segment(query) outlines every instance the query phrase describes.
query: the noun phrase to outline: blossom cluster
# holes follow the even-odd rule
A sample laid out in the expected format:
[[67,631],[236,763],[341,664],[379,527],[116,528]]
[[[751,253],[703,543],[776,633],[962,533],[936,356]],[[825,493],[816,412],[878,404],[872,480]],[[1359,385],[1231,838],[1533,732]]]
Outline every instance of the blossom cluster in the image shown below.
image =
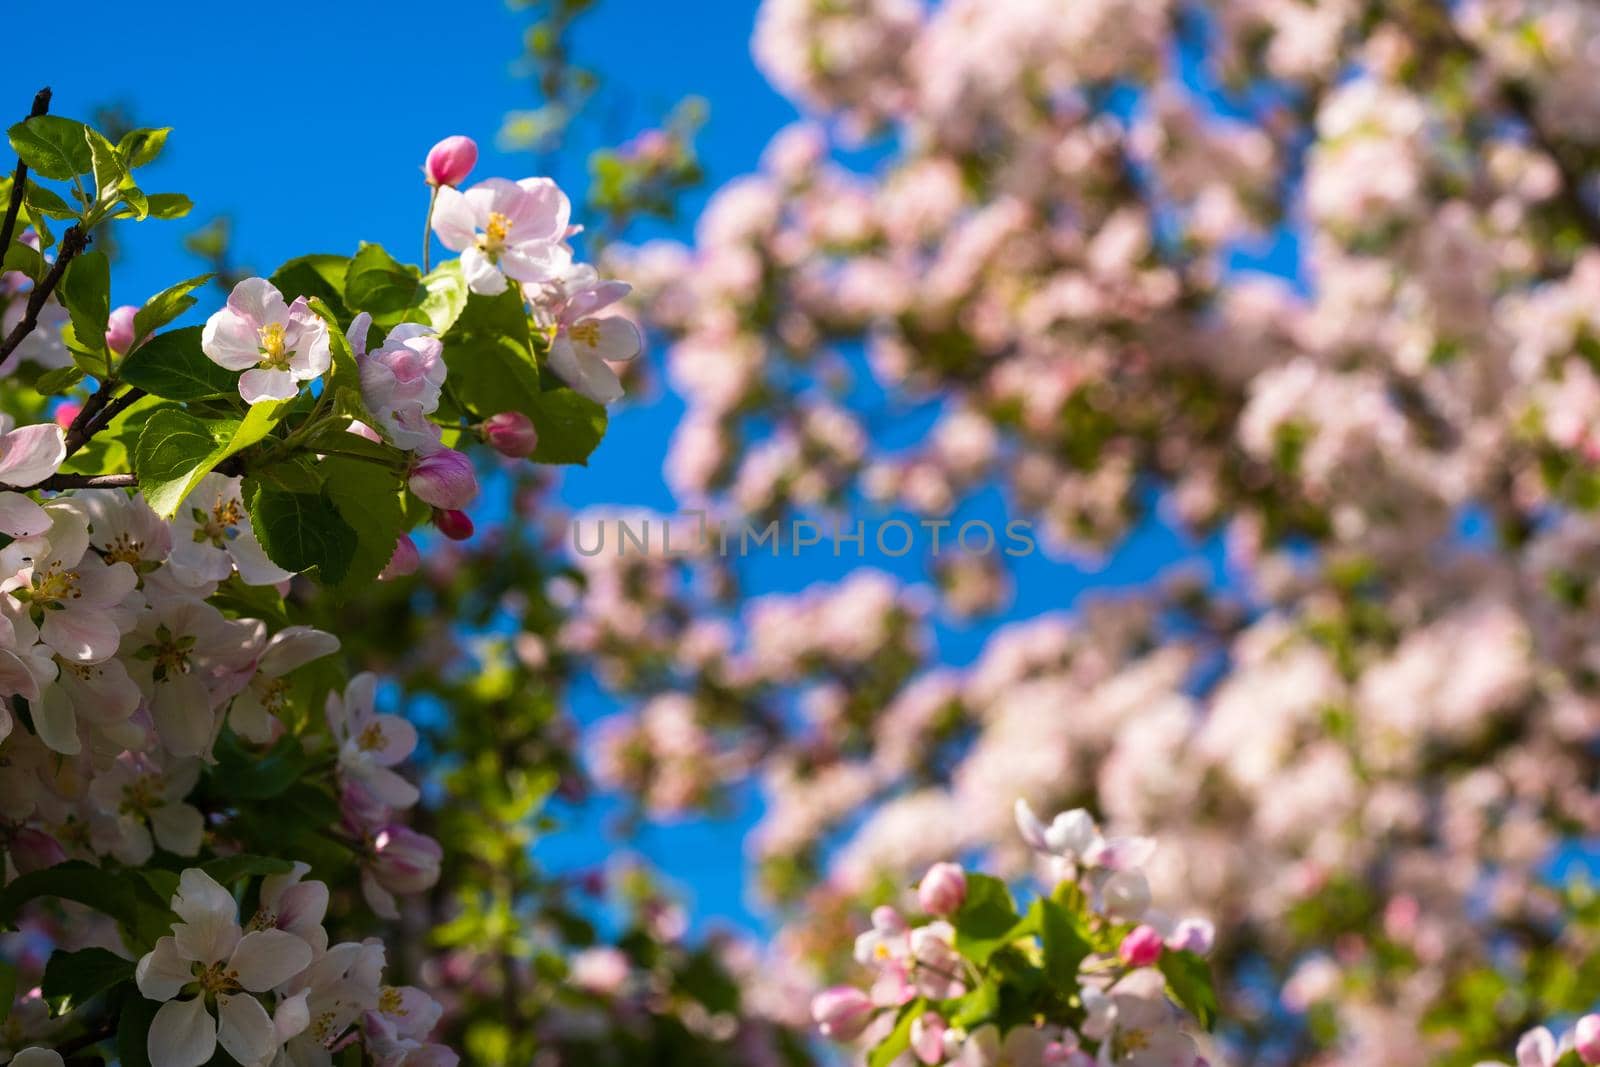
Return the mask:
[[1046,824],[1021,800],[1015,814],[1022,838],[1042,859],[1052,889],[1019,918],[1002,883],[943,861],[930,866],[916,886],[916,919],[886,903],[872,912],[872,926],[855,940],[854,958],[872,977],[870,992],[848,985],[826,989],[813,999],[813,1016],[825,1037],[876,1046],[875,1061],[990,1067],[1086,1067],[1115,1064],[1131,1067],[1206,1067],[1194,1034],[1209,1022],[1210,979],[1201,960],[1212,948],[1212,929],[1204,920],[1174,921],[1153,911],[1142,867],[1155,847],[1149,839],[1105,838],[1082,808],[1059,814]]

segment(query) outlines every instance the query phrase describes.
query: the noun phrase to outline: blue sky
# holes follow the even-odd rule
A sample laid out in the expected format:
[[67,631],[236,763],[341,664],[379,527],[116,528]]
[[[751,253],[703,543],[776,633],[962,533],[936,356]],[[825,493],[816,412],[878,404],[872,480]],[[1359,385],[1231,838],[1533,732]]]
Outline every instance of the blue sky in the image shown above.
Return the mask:
[[[202,0],[164,0],[157,14],[140,14],[126,5],[93,0],[74,6],[71,50],[60,33],[40,38],[51,43],[12,49],[3,67],[0,113],[22,117],[36,88],[53,85],[55,113],[86,119],[98,104],[123,104],[140,124],[174,126],[167,153],[143,182],[147,191],[185,191],[198,206],[190,220],[121,227],[124,261],[114,277],[113,303],[136,303],[202,267],[181,250],[180,238],[217,213],[232,215],[238,260],[266,273],[286,258],[312,251],[353,252],[360,239],[381,242],[403,259],[417,260],[426,192],[418,170],[427,147],[447,133],[471,134],[485,150],[475,176],[529,174],[531,157],[499,153],[492,145],[503,114],[535,102],[512,68],[528,18],[493,0],[430,4],[398,0],[283,0],[267,9]],[[750,60],[748,42],[755,4],[602,0],[575,40],[578,59],[605,75],[604,134],[614,140],[630,135],[689,93],[707,98],[712,116],[698,143],[713,186],[753,168],[769,135],[794,117],[794,110],[768,87]],[[1194,546],[1154,522],[1140,529],[1113,559],[1092,570],[1033,556],[1018,574],[1019,596],[1003,618],[978,625],[936,625],[939,649],[949,663],[970,662],[995,623],[1068,607],[1087,589],[1139,585],[1175,561],[1200,554],[1216,575],[1219,565],[1217,546]],[[757,800],[746,791],[730,818],[647,828],[630,842],[688,890],[701,920],[759,924],[744,895],[742,835],[757,813]],[[568,477],[563,496],[572,504],[673,505],[657,466],[682,405],[668,395],[622,410],[591,466]],[[861,563],[823,553],[758,563],[747,577],[755,591],[790,590],[840,576]],[[596,862],[611,849],[600,837],[616,808],[605,804],[539,848],[546,862],[563,867]],[[42,0],[8,0],[16,24],[55,24],[64,18],[59,4]],[[557,175],[579,201],[585,169],[581,151],[562,155]],[[577,695],[579,715],[589,720],[614,706],[590,684]],[[911,579],[920,578],[920,563],[912,558],[867,561]],[[966,515],[1004,522],[999,499],[991,495]],[[901,413],[912,437],[932,416],[926,410]],[[687,219],[704,200],[705,191],[689,197]],[[665,230],[684,237],[687,223]]]

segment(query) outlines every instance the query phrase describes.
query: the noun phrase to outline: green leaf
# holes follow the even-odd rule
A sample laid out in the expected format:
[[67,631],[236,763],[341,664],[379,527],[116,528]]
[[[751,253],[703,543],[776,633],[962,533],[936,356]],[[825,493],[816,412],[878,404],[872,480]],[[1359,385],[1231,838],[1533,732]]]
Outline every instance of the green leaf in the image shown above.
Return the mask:
[[285,792],[307,772],[311,762],[299,738],[285,735],[264,754],[246,749],[238,737],[230,730],[223,730],[214,749],[215,766],[211,770],[211,786],[225,797],[239,801],[260,801],[274,798]]
[[57,290],[70,315],[77,342],[87,350],[104,358],[107,352],[105,340],[110,310],[109,258],[103,252],[93,251],[79,255],[69,265]]
[[148,1032],[161,1003],[145,998],[134,989],[123,997],[117,1020],[116,1049],[119,1067],[152,1067],[148,1054]]
[[1060,991],[1076,989],[1079,967],[1092,951],[1092,946],[1079,927],[1075,916],[1053,900],[1044,898],[1035,901],[1030,911],[1036,913],[1036,922],[1044,953],[1045,972],[1053,986]]
[[184,499],[217,464],[263,439],[282,416],[286,404],[261,403],[253,406],[242,421],[229,419],[206,421],[174,405],[151,411],[133,451],[133,465],[146,501],[165,518],[172,518]]
[[0,892],[0,924],[13,928],[20,909],[30,901],[43,897],[55,897],[76,902],[114,918],[134,936],[134,943],[144,945],[169,932],[172,916],[167,904],[143,881],[120,872],[95,867],[83,861],[71,861],[19,876]]
[[336,321],[345,321],[349,316],[343,298],[346,274],[352,261],[347,257],[325,254],[312,254],[287,261],[272,274],[269,280],[282,294],[285,300],[291,302],[298,296],[321,299],[333,311]]
[[588,458],[604,437],[608,423],[607,411],[604,406],[568,388],[564,387],[542,391],[535,399],[533,409],[527,412],[538,433],[538,445],[530,458],[535,462],[550,464],[586,464]]
[[53,396],[64,392],[82,381],[86,376],[83,369],[75,366],[54,369],[40,376],[34,384],[35,391],[46,396]]
[[925,1002],[919,999],[907,1004],[901,1009],[896,1026],[879,1044],[872,1049],[867,1059],[867,1067],[888,1067],[910,1049],[910,1032],[913,1021],[923,1013]]
[[1215,1026],[1219,1006],[1209,966],[1203,958],[1191,952],[1169,950],[1162,953],[1159,967],[1174,998],[1208,1031]]
[[994,952],[1022,935],[1016,929],[1021,922],[1009,889],[1003,881],[988,875],[970,872],[967,876],[967,893],[962,905],[951,921],[956,931],[956,949],[981,968]]
[[249,854],[238,854],[213,860],[201,865],[201,869],[220,884],[226,886],[245,878],[287,873],[294,868],[290,861],[274,857]]
[[155,160],[162,152],[171,128],[140,128],[129,131],[119,141],[115,150],[127,168],[135,168],[147,165]]
[[173,219],[187,216],[193,208],[192,202],[187,195],[175,193],[153,193],[146,196],[148,216],[159,219]]
[[149,415],[134,450],[133,461],[141,491],[152,508],[164,518],[171,518],[185,498],[212,467],[211,457],[220,446],[212,427],[202,420],[177,407],[157,409]]
[[357,545],[345,575],[336,583],[340,588],[357,589],[373,581],[389,562],[398,539],[404,528],[404,515],[400,495],[404,488],[398,474],[358,459],[329,456],[318,466],[324,477],[324,490],[339,514],[356,535]]
[[521,298],[513,288],[495,297],[471,294],[463,311],[443,339],[450,393],[472,409],[470,415],[483,417],[503,411],[520,411],[532,417],[541,388],[527,317]]
[[47,961],[41,985],[41,994],[54,1006],[54,1014],[61,1015],[118,984],[133,979],[134,963],[102,948],[89,948],[74,952],[56,950]]
[[42,280],[48,270],[43,257],[38,250],[15,239],[10,248],[6,249],[0,271],[19,271],[35,282]]
[[402,264],[389,255],[379,244],[364,243],[349,265],[344,284],[344,305],[352,311],[366,311],[372,314],[375,321],[385,324],[401,321],[406,311],[420,303],[425,294],[420,285],[419,272],[415,267]]
[[85,138],[87,128],[81,123],[51,114],[32,117],[9,128],[10,143],[20,159],[38,175],[57,180],[69,180],[93,170],[93,160]]
[[[25,192],[25,202],[34,218],[35,229],[40,226],[39,215],[60,219],[77,219],[80,213],[54,192],[35,183],[30,182]],[[42,242],[47,246],[50,242],[46,240]]]
[[354,562],[360,539],[327,494],[293,493],[273,488],[251,478],[245,484],[245,495],[254,530],[270,560],[287,570],[302,572],[316,568],[321,582],[330,585],[338,584],[345,576]]
[[[226,369],[210,360],[201,349],[203,327],[195,326],[162,333],[149,338],[124,359],[118,371],[120,379],[153,395],[176,401],[192,401],[216,397],[237,395],[239,372]],[[176,305],[186,298],[181,292],[171,302]],[[160,299],[174,290],[169,290],[154,299]]]
[[175,284],[151,297],[135,314],[134,325],[135,340],[146,338],[181,315],[198,302],[191,293],[211,280],[215,274],[207,273]]
[[451,259],[421,279],[425,292],[419,308],[436,331],[442,334],[451,328],[466,307],[469,293],[458,259]]
[[328,324],[331,370],[326,388],[332,389],[337,412],[357,420],[382,434],[382,429],[366,407],[361,395],[360,372],[348,339],[334,311],[321,297],[312,296],[308,298],[309,307]]
[[[99,132],[86,127],[84,131],[84,137],[90,151],[95,184],[95,192],[98,197],[105,199],[122,190],[125,183],[137,192],[128,171],[115,147]],[[139,199],[141,205],[144,199],[141,193]],[[136,206],[137,210],[144,211],[144,207]]]

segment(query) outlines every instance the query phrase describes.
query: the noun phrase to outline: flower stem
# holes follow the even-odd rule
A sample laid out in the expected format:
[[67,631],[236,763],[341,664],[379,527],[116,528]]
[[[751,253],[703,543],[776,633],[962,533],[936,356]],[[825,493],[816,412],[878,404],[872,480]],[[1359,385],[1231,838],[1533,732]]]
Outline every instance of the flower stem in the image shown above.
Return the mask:
[[431,221],[435,208],[439,189],[438,185],[431,185],[427,212],[425,217],[424,232],[422,243],[422,266],[424,274],[428,273],[430,269],[431,237]]

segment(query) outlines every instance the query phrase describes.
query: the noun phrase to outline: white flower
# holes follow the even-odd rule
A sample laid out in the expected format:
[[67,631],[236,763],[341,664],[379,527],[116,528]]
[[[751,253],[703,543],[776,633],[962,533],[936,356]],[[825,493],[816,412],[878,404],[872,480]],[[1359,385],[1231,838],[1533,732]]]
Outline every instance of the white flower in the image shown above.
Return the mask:
[[1199,1055],[1193,1040],[1178,1028],[1179,1012],[1165,996],[1164,977],[1156,970],[1145,968],[1133,972],[1105,992],[1089,987],[1082,989],[1081,996],[1088,1017],[1082,1027],[1082,1033],[1101,1042],[1100,1063],[1107,1067],[1195,1067]]
[[184,801],[199,779],[199,762],[192,760],[175,761],[165,770],[155,758],[125,751],[106,771],[96,776],[89,786],[89,800],[100,816],[91,824],[96,847],[135,867],[144,863],[152,856],[155,843],[176,855],[193,856],[199,852],[205,825],[200,811]]
[[391,769],[410,755],[417,742],[416,729],[406,720],[397,716],[377,713],[375,709],[376,675],[365,671],[352,679],[342,698],[335,692],[327,696],[326,712],[332,734],[340,746],[338,758],[341,771],[357,780],[379,800],[392,808],[406,808],[416,803],[419,795],[417,788]]
[[635,323],[621,316],[597,316],[593,314],[625,296],[631,288],[625,283],[600,281],[591,267],[579,267],[564,280],[565,296],[557,316],[556,329],[548,357],[550,367],[579,393],[599,403],[610,403],[622,397],[623,389],[611,363],[629,361],[638,356],[644,344]]
[[259,745],[273,740],[277,713],[284,705],[287,693],[286,675],[308,662],[337,652],[341,644],[335,636],[311,627],[298,625],[286,627],[272,636],[256,661],[248,685],[234,697],[228,720],[235,733]]
[[193,586],[227,580],[236,566],[242,582],[249,585],[272,585],[292,577],[291,573],[272,563],[256,537],[241,496],[242,478],[212,473],[205,476],[180,508],[172,523],[173,543],[169,566],[175,577]]
[[226,307],[209,317],[202,332],[202,350],[209,359],[226,369],[244,371],[239,380],[239,393],[248,404],[269,400],[287,400],[297,395],[299,382],[319,378],[331,365],[330,342],[326,325],[309,307],[303,296],[286,306],[281,293],[267,279],[251,278],[241,281],[231,292]]
[[150,707],[151,716],[164,748],[174,756],[207,756],[219,727],[215,713],[216,701],[209,683],[220,673],[237,670],[250,659],[250,622],[230,622],[212,605],[183,597],[161,597],[154,601],[151,610],[141,617],[127,641],[129,653],[123,659]]
[[312,947],[299,937],[278,928],[244,932],[237,922],[237,907],[230,893],[198,868],[183,871],[172,906],[183,921],[173,925],[173,935],[159,939],[155,947],[138,962],[135,975],[138,988],[146,998],[164,1002],[151,1023],[146,1045],[151,1061],[164,1067],[198,1067],[210,1060],[218,1044],[240,1064],[255,1065],[273,1058],[283,1041],[265,1007],[256,996],[292,980],[313,961]]
[[471,292],[492,295],[506,291],[508,276],[518,282],[539,283],[554,278],[570,264],[571,254],[563,244],[570,218],[570,202],[550,178],[531,178],[516,182],[493,177],[463,191],[450,187],[440,187],[431,225],[445,247],[461,253],[462,270]]
[[[0,415],[0,486],[23,488],[36,485],[53,475],[65,459],[64,432],[52,423],[13,428],[13,418],[8,415]],[[49,528],[49,519],[40,505],[23,494],[0,490],[0,531],[14,538],[39,536]]]

